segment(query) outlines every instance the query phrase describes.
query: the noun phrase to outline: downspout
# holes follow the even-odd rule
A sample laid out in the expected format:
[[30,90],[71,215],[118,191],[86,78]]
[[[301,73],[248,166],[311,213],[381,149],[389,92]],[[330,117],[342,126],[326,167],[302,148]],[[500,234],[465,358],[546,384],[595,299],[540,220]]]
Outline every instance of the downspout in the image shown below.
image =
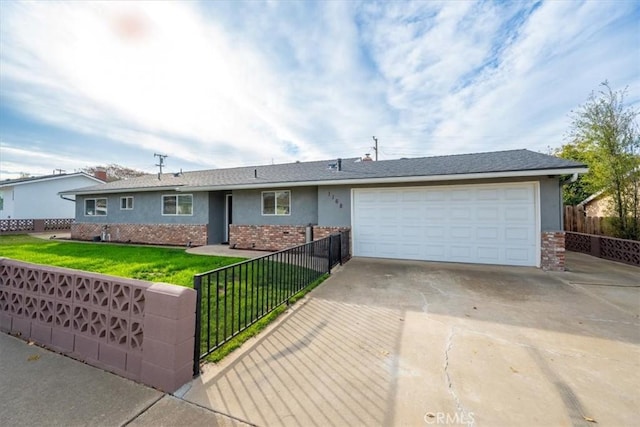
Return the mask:
[[75,203],[77,201],[74,199],[68,198],[61,194],[59,194],[59,197],[62,199],[70,201]]

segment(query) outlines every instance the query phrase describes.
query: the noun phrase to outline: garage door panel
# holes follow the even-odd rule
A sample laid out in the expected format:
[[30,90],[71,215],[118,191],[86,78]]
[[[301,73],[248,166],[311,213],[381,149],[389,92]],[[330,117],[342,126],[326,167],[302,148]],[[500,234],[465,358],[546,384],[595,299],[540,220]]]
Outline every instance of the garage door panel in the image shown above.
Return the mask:
[[454,238],[455,239],[473,239],[473,228],[469,226],[465,226],[467,227],[459,227],[451,228],[449,233],[450,237]]
[[522,206],[512,206],[504,208],[505,216],[504,214],[505,221],[509,222],[520,221],[518,222],[528,223],[533,220],[530,210],[529,206],[524,205]]
[[518,247],[506,247],[505,250],[505,257],[506,261],[512,264],[519,265],[531,265],[529,264],[525,264],[529,259],[531,254],[531,250],[526,249]]
[[424,247],[424,253],[428,260],[432,260],[441,261],[446,259],[446,246],[443,244],[425,244]]
[[391,189],[364,189],[354,190],[354,255],[392,258],[518,265],[537,265],[537,253],[536,208],[535,186],[531,183],[519,184],[397,188]]
[[472,217],[471,207],[456,207],[450,209],[449,214],[451,219],[459,221],[462,220],[467,221],[471,219]]
[[494,226],[479,226],[475,228],[476,232],[476,238],[481,241],[492,240],[498,240],[500,237],[500,231],[498,227]]
[[439,240],[444,239],[446,235],[446,230],[442,227],[438,227],[428,226],[423,228],[424,232],[424,235],[427,240]]
[[469,245],[449,245],[449,255],[452,261],[453,260],[468,262],[473,259],[472,255],[474,252],[473,248]]
[[497,207],[485,206],[476,208],[476,219],[483,221],[492,221],[494,222],[499,220],[500,216],[500,209]]
[[378,193],[378,195],[377,202],[385,204],[395,204],[400,200],[399,195],[397,192],[393,191],[382,191]]
[[481,189],[477,191],[477,199],[480,201],[495,201],[500,199],[501,190],[497,189],[493,188],[495,189]]
[[443,202],[448,200],[448,192],[444,190],[434,190],[427,192],[423,192],[424,194],[424,200],[430,202],[434,202],[439,201]]
[[469,200],[471,200],[475,199],[475,194],[469,189],[458,189],[454,190],[451,190],[450,196],[450,200],[453,202],[459,201],[466,202]]
[[533,193],[527,188],[522,188],[505,188],[504,193],[505,199],[509,201],[533,201]]
[[505,230],[505,239],[507,242],[518,241],[529,241],[532,237],[530,228],[525,227],[507,227]]
[[495,246],[478,246],[476,250],[476,254],[477,258],[487,263],[500,263],[501,252],[502,252],[500,248]]
[[416,204],[419,204],[423,199],[423,194],[421,191],[413,190],[406,190],[401,193],[402,195],[402,201],[406,203],[412,202]]

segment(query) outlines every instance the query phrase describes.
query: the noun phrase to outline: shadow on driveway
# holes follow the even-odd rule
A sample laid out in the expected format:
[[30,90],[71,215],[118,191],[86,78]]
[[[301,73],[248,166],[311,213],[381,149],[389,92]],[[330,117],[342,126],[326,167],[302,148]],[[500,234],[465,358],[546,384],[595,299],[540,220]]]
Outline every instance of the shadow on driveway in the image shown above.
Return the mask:
[[455,425],[579,425],[593,419],[602,425],[634,425],[640,404],[639,345],[640,283],[634,267],[568,254],[569,273],[547,273],[537,269],[366,259],[353,259],[290,311],[279,323],[218,365],[208,365],[183,398],[261,426],[292,425],[318,426],[333,425],[430,425],[442,420]]

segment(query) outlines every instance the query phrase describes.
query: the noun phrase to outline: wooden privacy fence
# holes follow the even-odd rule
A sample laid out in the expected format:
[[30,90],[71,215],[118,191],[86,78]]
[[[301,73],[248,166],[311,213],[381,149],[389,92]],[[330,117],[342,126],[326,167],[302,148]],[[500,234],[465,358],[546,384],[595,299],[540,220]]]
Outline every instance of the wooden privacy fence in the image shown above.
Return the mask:
[[606,218],[602,217],[587,217],[583,207],[579,206],[565,206],[564,215],[564,231],[598,235],[607,235],[606,224]]

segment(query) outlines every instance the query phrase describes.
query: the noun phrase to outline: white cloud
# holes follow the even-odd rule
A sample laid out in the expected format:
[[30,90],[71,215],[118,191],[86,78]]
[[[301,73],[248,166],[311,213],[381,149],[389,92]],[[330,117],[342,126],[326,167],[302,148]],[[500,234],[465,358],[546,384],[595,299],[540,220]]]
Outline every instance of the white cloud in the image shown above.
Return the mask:
[[[363,155],[373,144],[372,135],[379,136],[382,158],[515,148],[541,149],[559,144],[568,124],[567,113],[581,103],[606,78],[616,87],[631,86],[630,100],[640,101],[637,55],[637,2],[546,2],[542,3],[460,2],[319,2],[232,2],[67,2],[1,3],[0,17],[0,100],[30,119],[84,137],[81,146],[73,141],[52,141],[49,148],[38,145],[44,154],[63,151],[94,164],[87,146],[110,143],[111,150],[102,149],[100,163],[148,164],[154,151],[165,152],[176,167],[195,168]],[[9,163],[35,167],[3,149],[1,169]],[[18,144],[10,131],[0,131],[0,138]],[[129,156],[148,155],[147,163]]]

